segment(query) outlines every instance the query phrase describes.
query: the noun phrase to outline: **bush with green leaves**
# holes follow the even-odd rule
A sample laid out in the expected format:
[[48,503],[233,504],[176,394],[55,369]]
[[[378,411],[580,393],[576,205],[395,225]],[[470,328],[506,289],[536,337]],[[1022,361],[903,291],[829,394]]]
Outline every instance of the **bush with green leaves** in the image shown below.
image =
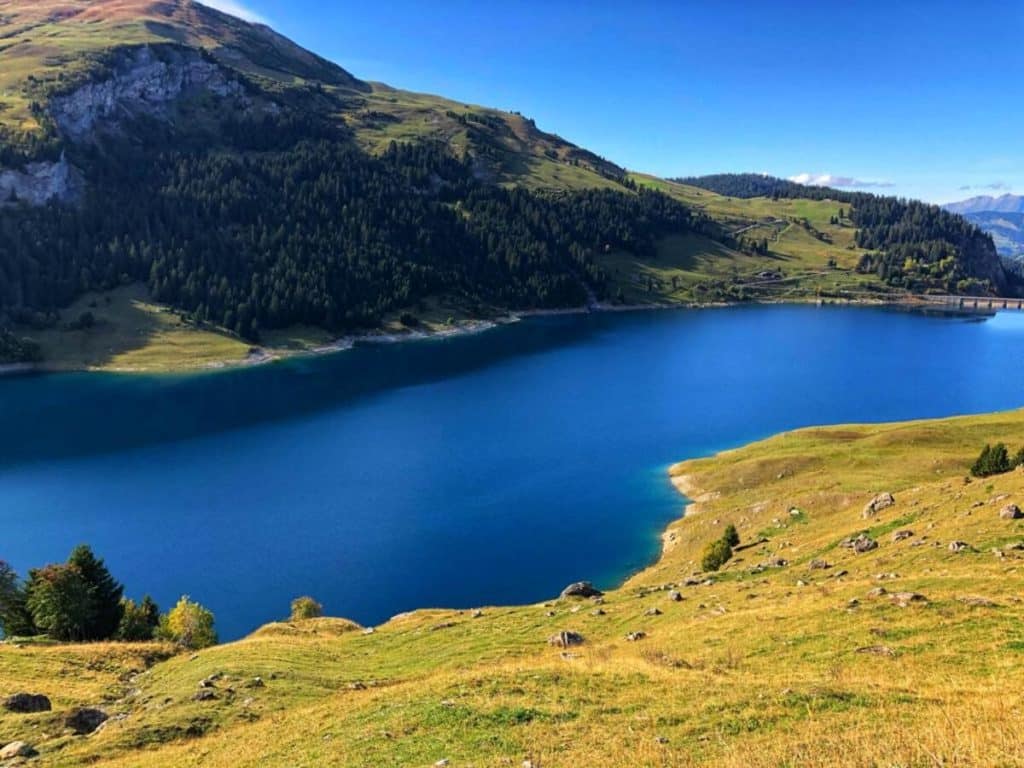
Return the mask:
[[173,642],[187,649],[196,650],[215,645],[218,641],[214,626],[214,614],[198,603],[192,601],[186,595],[181,597],[175,607],[161,617],[155,637]]
[[740,538],[735,525],[730,524],[726,526],[722,539],[732,548],[737,547],[740,543]]
[[702,556],[701,566],[704,571],[718,571],[732,556],[732,549],[725,539],[721,538],[710,543],[706,547]]
[[307,596],[302,596],[291,601],[291,609],[290,620],[297,621],[314,618],[318,618],[323,616],[323,608],[321,604],[311,597]]
[[145,641],[153,639],[160,622],[159,610],[155,602],[147,594],[140,603],[126,598],[122,600],[122,615],[116,637],[123,641]]
[[37,628],[56,640],[81,642],[90,639],[95,618],[91,586],[78,567],[70,564],[52,564],[29,572],[26,605]]

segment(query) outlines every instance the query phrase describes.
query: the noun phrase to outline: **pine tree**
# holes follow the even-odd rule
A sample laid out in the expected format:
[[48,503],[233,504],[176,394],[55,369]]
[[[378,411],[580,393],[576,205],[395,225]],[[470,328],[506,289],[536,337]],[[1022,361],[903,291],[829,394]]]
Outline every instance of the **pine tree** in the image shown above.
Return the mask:
[[74,549],[68,560],[68,565],[76,567],[90,588],[90,613],[93,619],[88,626],[85,639],[94,640],[107,639],[114,636],[118,629],[124,610],[122,603],[123,586],[114,579],[106,567],[103,560],[96,557],[88,545],[80,545]]

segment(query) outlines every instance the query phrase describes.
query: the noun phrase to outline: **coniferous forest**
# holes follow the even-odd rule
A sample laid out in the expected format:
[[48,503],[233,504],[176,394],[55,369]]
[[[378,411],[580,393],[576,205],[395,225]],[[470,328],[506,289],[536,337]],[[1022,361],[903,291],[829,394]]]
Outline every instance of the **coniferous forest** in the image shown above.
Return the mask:
[[85,291],[108,289],[122,283],[146,281],[154,297],[203,320],[230,328],[246,339],[257,340],[262,330],[302,323],[339,331],[375,326],[384,314],[441,293],[454,294],[468,302],[515,308],[582,306],[590,291],[604,297],[606,279],[591,257],[598,248],[625,248],[641,256],[653,249],[656,238],[672,232],[717,231],[713,222],[659,193],[603,190],[545,193],[487,185],[475,179],[469,165],[434,143],[394,144],[379,158],[360,151],[341,128],[309,118],[284,116],[244,122],[231,118],[217,129],[218,144],[211,149],[204,136],[166,135],[167,127],[153,123],[133,126],[134,143],[112,139],[79,150],[75,161],[92,181],[81,206],[16,206],[0,209],[0,309],[8,318],[38,325],[54,321],[56,311]]

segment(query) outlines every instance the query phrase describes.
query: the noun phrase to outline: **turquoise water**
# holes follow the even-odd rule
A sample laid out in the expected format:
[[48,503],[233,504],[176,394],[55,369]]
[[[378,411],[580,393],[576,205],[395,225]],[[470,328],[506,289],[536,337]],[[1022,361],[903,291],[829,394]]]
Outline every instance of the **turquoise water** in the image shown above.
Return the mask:
[[0,379],[0,555],[21,570],[63,558],[76,542],[90,542],[135,597],[151,592],[165,607],[184,592],[214,609],[223,638],[237,637],[269,620],[286,616],[290,598],[308,593],[322,601],[329,613],[373,624],[406,609],[430,606],[462,607],[541,600],[579,578],[609,586],[657,557],[660,530],[684,508],[665,476],[669,464],[803,425],[949,415],[1024,406],[1024,314],[1003,313],[988,319],[935,317],[884,310],[782,306],[539,318],[470,337],[358,348],[342,354],[235,371],[186,376],[55,375]]

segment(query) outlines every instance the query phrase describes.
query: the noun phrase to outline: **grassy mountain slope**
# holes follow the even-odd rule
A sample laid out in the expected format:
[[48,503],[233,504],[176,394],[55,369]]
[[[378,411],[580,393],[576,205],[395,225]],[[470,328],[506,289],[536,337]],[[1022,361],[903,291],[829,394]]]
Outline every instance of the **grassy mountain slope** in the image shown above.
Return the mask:
[[[1023,698],[1014,685],[1024,641],[1019,615],[1024,522],[1000,518],[1001,507],[1024,499],[1024,473],[967,482],[964,474],[982,444],[999,440],[1024,446],[1024,411],[1005,414],[885,425],[859,425],[801,430],[671,469],[696,504],[666,532],[662,559],[597,602],[566,599],[533,606],[484,608],[481,614],[431,609],[397,617],[368,635],[341,619],[270,625],[239,642],[159,662],[158,647],[0,647],[1,692],[25,689],[53,695],[57,713],[40,715],[0,715],[0,742],[23,737],[38,746],[43,764],[143,766],[350,765],[481,766],[533,765],[742,766],[1024,766],[1024,750],[1012,727]],[[68,707],[101,703],[124,717],[90,738],[63,736],[53,724]],[[730,523],[739,529],[741,548],[718,574],[699,574],[700,551]],[[547,645],[546,638],[562,630],[578,631],[586,642],[565,652]],[[214,701],[193,701],[199,679],[222,672]],[[896,503],[865,520],[861,510],[879,492],[892,492]],[[840,543],[864,531],[878,548],[858,555]],[[125,674],[148,652],[152,668],[135,678]],[[638,631],[647,635],[631,642],[625,634]]]

